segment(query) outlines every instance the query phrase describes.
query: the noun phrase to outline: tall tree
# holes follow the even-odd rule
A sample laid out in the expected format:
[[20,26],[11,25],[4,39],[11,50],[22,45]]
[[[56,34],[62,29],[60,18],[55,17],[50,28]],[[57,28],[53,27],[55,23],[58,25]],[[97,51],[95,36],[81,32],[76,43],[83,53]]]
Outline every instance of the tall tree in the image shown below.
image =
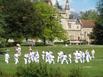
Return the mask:
[[80,18],[83,19],[96,20],[98,15],[97,16],[97,12],[94,10],[87,10],[89,11],[81,12],[80,13]]
[[58,16],[56,9],[55,9],[51,6],[43,2],[39,2],[34,4],[34,9],[37,9],[37,13],[39,14],[37,18],[39,18],[39,22],[38,20],[36,21],[40,23],[39,24],[37,23],[38,24],[36,28],[36,29],[40,29],[35,31],[40,31],[39,34],[40,35],[39,38],[41,38],[44,42],[45,45],[46,40],[53,41],[56,37],[62,39],[63,39],[65,35],[64,34],[63,28],[62,27],[58,21],[59,21]]
[[93,28],[93,32],[92,35],[94,38],[94,42],[97,44],[103,44],[103,0],[99,0],[97,7],[98,13],[98,15],[99,13],[98,18],[96,22],[96,26]]
[[32,3],[28,0],[4,0],[3,3],[4,8],[3,9],[3,13],[6,15],[5,20],[7,24],[5,27],[5,29],[6,33],[5,31],[6,38],[10,38],[17,39],[25,37],[29,37],[30,36],[31,38],[32,34],[32,29],[33,25],[32,25],[34,21],[34,11],[32,5]]

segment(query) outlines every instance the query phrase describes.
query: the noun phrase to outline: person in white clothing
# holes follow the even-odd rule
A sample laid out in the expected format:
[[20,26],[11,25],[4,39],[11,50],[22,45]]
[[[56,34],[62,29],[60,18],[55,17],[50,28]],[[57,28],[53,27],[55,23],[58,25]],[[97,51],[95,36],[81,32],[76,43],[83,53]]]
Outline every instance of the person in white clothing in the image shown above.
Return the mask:
[[19,56],[17,52],[16,54],[15,52],[14,57],[15,64],[18,64],[19,62],[18,58],[19,60]]
[[86,53],[82,52],[82,63],[85,63],[85,54]]
[[48,61],[50,65],[51,63],[55,64],[54,58],[56,57],[53,56],[53,52],[51,51],[49,51],[48,57]]
[[72,59],[70,58],[72,58],[71,54],[68,54],[70,64],[71,62],[72,64]]
[[74,56],[75,61],[74,59],[75,63],[78,63],[78,51],[76,50],[73,54]]
[[42,59],[44,62],[45,58],[45,53],[46,55],[45,51],[42,51]]
[[62,58],[63,53],[64,55],[63,51],[62,51],[58,52],[58,54],[57,63],[61,62]]
[[61,63],[62,65],[65,61],[68,65],[68,60],[66,59],[68,59],[67,55],[63,54],[62,57]]
[[92,49],[91,54],[92,59],[96,58],[95,57],[95,51],[96,50]]
[[19,57],[21,54],[21,48],[20,44],[16,44],[16,46],[15,50]]
[[8,65],[10,57],[8,52],[6,52],[5,57],[5,61]]
[[34,61],[37,63],[39,63],[39,53],[40,52],[36,51],[34,57]]
[[32,49],[29,49],[29,55],[31,62],[35,62],[34,61],[35,51],[34,53]]
[[28,64],[29,54],[24,54],[24,60],[25,64]]
[[91,57],[88,50],[87,49],[85,53],[86,55],[86,62],[90,62],[91,58]]

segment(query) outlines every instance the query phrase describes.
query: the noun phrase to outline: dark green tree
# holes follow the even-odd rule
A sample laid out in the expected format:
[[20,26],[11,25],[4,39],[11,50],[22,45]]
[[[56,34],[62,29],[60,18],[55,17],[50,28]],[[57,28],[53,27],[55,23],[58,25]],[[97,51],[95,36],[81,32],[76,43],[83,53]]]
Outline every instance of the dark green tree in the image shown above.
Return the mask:
[[3,7],[2,4],[2,0],[0,0],[0,47],[4,47],[6,43],[6,41],[3,36],[4,36],[5,30],[4,31],[4,26],[6,26],[5,20],[5,16],[2,11]]
[[97,7],[98,14],[98,18],[96,22],[96,25],[93,29],[93,33],[91,34],[94,39],[94,43],[99,44],[103,44],[103,0],[99,0]]
[[4,0],[3,3],[4,8],[3,9],[3,13],[6,15],[5,20],[5,21],[7,24],[5,27],[5,32],[6,30],[5,35],[6,37],[4,38],[12,38],[16,40],[19,39],[23,38],[32,37],[33,35],[33,24],[35,20],[34,17],[35,14],[34,13],[33,7],[31,2],[29,1],[31,0]]

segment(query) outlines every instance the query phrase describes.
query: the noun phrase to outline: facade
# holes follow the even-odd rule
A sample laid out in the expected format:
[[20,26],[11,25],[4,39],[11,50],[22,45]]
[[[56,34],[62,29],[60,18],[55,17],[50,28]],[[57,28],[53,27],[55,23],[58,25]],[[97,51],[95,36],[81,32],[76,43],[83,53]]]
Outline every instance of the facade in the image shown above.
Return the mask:
[[93,20],[77,20],[79,19],[75,20],[77,19],[71,19],[73,20],[69,20],[68,29],[69,34],[69,38],[68,38],[70,42],[70,44],[81,44],[85,43],[90,44],[91,43],[93,39],[90,39],[90,35],[92,31],[94,26],[95,26],[95,21]]

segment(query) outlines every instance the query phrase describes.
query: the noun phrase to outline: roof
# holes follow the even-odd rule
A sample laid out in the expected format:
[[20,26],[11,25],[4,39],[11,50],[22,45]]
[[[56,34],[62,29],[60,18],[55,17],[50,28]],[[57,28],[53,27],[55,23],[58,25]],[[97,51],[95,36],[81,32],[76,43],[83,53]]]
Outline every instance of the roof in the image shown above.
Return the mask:
[[95,20],[80,20],[80,22],[83,28],[93,28],[95,25]]

